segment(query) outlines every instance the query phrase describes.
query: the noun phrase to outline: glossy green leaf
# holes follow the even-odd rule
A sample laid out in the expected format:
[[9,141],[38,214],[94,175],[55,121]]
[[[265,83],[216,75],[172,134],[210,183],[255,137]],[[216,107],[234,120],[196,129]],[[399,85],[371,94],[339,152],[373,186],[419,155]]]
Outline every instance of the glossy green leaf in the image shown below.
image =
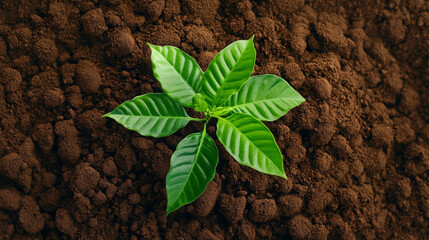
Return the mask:
[[228,46],[216,55],[209,65],[204,75],[201,91],[209,106],[220,106],[227,101],[228,98],[239,90],[244,83],[248,80],[252,73],[254,67],[256,56],[256,51],[252,39],[236,41]]
[[173,154],[171,160],[171,167],[166,179],[167,201],[167,214],[181,207],[182,206],[192,202],[200,196],[204,191],[208,183],[214,178],[218,161],[218,150],[213,140],[207,134],[204,128],[204,131],[199,133],[195,133],[188,136],[179,143],[176,150]]
[[226,115],[232,111],[232,108],[230,107],[218,107],[212,112],[212,116],[218,117],[216,116],[222,116]]
[[197,93],[193,98],[193,108],[197,111],[203,112],[207,112],[208,110],[208,105],[206,101],[204,99],[201,93]]
[[274,75],[260,75],[251,77],[236,94],[232,95],[225,104],[226,107],[231,107],[231,112],[240,112],[249,114],[262,121],[274,121],[287,113],[291,109],[301,104],[306,100],[283,79]]
[[159,94],[151,93],[149,94],[141,95],[120,105],[111,112],[103,116],[114,119],[128,129],[136,131],[145,136],[162,137],[170,135],[186,125],[191,120],[200,120],[198,119],[194,119],[189,117],[183,107],[181,106],[165,94]]
[[163,90],[173,99],[184,106],[188,107],[192,107],[192,98],[196,93],[200,92],[203,74],[203,72],[193,58],[178,48],[171,46],[157,46],[148,44],[152,51],[151,57],[152,63],[153,73],[155,77],[161,84]]
[[275,175],[286,178],[286,177],[283,167],[283,160],[282,155],[270,130],[261,122],[252,116],[242,113],[235,113],[226,118],[218,118],[217,129],[217,136],[219,140],[225,147],[228,152],[241,164],[247,166],[264,173]]

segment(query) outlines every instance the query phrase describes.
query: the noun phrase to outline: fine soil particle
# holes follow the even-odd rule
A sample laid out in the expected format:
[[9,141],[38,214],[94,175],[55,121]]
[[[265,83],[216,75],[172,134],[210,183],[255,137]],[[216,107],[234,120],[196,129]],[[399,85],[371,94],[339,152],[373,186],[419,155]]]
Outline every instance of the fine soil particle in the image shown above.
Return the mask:
[[4,90],[8,92],[14,92],[18,90],[19,90],[22,79],[20,72],[14,69],[10,68],[5,68],[1,70],[2,72],[2,77],[1,81],[5,89]]
[[118,57],[122,57],[132,53],[135,47],[135,41],[132,35],[130,30],[127,28],[123,29],[117,29],[111,30],[113,31],[109,33],[109,37],[112,45],[111,44],[111,49],[112,53]]
[[24,230],[29,234],[33,235],[41,231],[44,227],[44,221],[45,221],[39,209],[39,207],[33,197],[29,196],[26,196],[22,198],[21,203],[21,207],[19,211],[18,212],[18,216],[19,222]]
[[306,239],[313,227],[310,221],[305,217],[301,215],[297,215],[290,220],[289,219],[288,225],[289,233],[293,239]]
[[272,220],[278,214],[277,209],[276,202],[272,199],[258,199],[253,202],[250,210],[249,217],[253,222],[266,222]]
[[[424,1],[340,1],[335,4],[320,0],[300,1],[269,0],[265,1],[235,0],[186,0],[24,1],[2,0],[0,8],[0,239],[256,239],[426,239],[429,234],[429,112],[428,45],[429,7]],[[124,101],[146,93],[163,91],[153,76],[149,48],[146,43],[177,46],[196,59],[204,71],[214,56],[233,41],[254,36],[257,56],[254,74],[274,74],[282,77],[305,97],[307,101],[277,121],[268,123],[282,152],[287,179],[259,173],[235,162],[215,138],[215,125],[207,127],[219,148],[219,162],[214,180],[195,202],[165,216],[166,200],[165,179],[170,167],[170,158],[179,142],[190,133],[201,131],[201,125],[193,123],[167,138],[143,137],[102,116]]]
[[100,175],[96,170],[85,163],[82,163],[77,166],[76,165],[75,171],[73,175],[73,181],[72,186],[76,191],[81,193],[84,194],[93,189],[97,186],[100,179]]
[[63,233],[69,236],[74,237],[78,230],[76,226],[72,217],[67,209],[61,209],[63,208],[56,210],[55,217],[55,225],[58,230]]
[[13,188],[4,188],[0,190],[0,208],[3,209],[10,211],[16,211],[19,209],[21,196],[19,191]]
[[246,197],[242,196],[236,198],[233,196],[225,194],[221,194],[219,201],[220,208],[219,210],[225,218],[225,219],[231,223],[235,223],[242,219],[243,218],[243,214],[246,206]]
[[65,120],[63,121],[58,121],[55,126],[55,132],[57,136],[58,146],[57,153],[60,158],[64,163],[69,164],[76,164],[80,156],[81,152],[81,148],[79,144],[78,134],[78,130],[76,128],[73,120]]
[[303,204],[303,203],[302,199],[295,195],[286,195],[280,197],[277,202],[278,202],[279,211],[281,215],[285,217],[289,217],[293,216],[301,211]]
[[252,223],[248,222],[243,222],[238,228],[237,234],[237,238],[240,240],[253,240],[256,238],[256,234],[255,229]]
[[43,37],[41,39],[34,43],[34,51],[41,65],[50,65],[54,63],[57,59],[58,55],[58,50],[56,44],[53,40]]
[[50,123],[46,123],[44,124],[39,124],[35,126],[32,135],[33,139],[38,145],[43,153],[48,154],[50,153],[53,147],[54,143],[54,137],[53,128],[51,124]]
[[8,179],[13,181],[17,184],[26,192],[30,191],[32,180],[32,170],[28,164],[24,160],[21,156],[16,153],[10,153],[0,159],[0,174]]
[[102,81],[99,72],[99,70],[95,64],[87,60],[82,60],[77,63],[76,68],[76,81],[79,86],[84,93],[91,94],[96,93]]
[[105,21],[102,9],[101,10],[100,8],[89,11],[83,15],[81,19],[82,19],[83,32],[87,34],[92,38],[101,37],[104,32],[108,30]]
[[193,203],[192,203],[191,207],[193,215],[197,217],[205,217],[209,214],[210,214],[216,203],[216,201],[221,189],[220,184],[214,181],[213,181],[208,184],[205,192]]

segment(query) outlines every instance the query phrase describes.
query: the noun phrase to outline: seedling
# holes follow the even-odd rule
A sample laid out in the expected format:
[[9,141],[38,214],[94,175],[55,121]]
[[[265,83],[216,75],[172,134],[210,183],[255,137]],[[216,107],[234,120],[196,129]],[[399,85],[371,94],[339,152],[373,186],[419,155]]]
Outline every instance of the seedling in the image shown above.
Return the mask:
[[[217,118],[217,137],[234,159],[241,164],[262,172],[286,178],[282,155],[271,132],[261,121],[274,121],[306,100],[282,78],[272,75],[251,76],[255,64],[256,52],[252,38],[234,42],[218,53],[210,63],[207,69],[204,73],[194,59],[176,47],[170,46],[157,46],[148,44],[152,52],[151,57],[154,76],[160,83],[165,93],[149,93],[125,102],[104,116],[114,119],[128,129],[136,131],[144,136],[163,137],[171,135],[191,121],[199,121],[204,123],[203,131],[191,134],[180,142],[171,158],[171,166],[166,179],[167,201],[167,215],[182,206],[192,202],[203,193],[207,185],[214,177],[219,158],[217,146],[205,129],[211,118]],[[184,107],[192,108],[204,113],[205,118],[201,119],[189,117]]]

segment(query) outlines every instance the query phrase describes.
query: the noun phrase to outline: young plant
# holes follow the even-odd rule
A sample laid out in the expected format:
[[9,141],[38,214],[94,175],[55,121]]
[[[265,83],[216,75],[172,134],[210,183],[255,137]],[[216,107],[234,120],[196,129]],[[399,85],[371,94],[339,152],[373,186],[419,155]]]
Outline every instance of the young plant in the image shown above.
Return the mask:
[[[274,121],[306,100],[282,78],[272,75],[262,75],[250,77],[254,67],[256,55],[252,37],[248,40],[242,40],[234,42],[218,53],[211,62],[204,73],[194,59],[176,47],[170,46],[157,46],[148,44],[152,52],[151,57],[154,76],[160,83],[165,93],[149,93],[125,102],[104,116],[114,119],[128,129],[136,131],[144,136],[163,137],[173,134],[192,120],[204,123],[203,131],[191,134],[180,142],[171,158],[171,167],[166,179],[167,201],[167,215],[182,206],[192,202],[203,193],[207,185],[215,177],[215,170],[218,163],[218,151],[215,143],[206,131],[206,127],[211,118],[217,118],[217,137],[231,155],[241,164],[262,172],[286,178],[282,155],[271,132],[261,121]],[[203,112],[205,117],[201,119],[189,117],[183,106]]]

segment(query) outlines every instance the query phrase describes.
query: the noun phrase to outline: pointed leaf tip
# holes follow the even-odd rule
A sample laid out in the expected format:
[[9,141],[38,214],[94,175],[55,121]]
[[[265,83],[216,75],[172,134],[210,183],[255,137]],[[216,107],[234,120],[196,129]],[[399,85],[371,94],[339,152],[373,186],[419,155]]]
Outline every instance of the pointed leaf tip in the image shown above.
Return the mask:
[[183,107],[178,104],[165,94],[159,94],[149,93],[151,94],[146,94],[125,102],[106,115],[124,126],[125,128],[136,131],[144,136],[161,137],[169,136],[187,124],[192,118],[189,117]]
[[206,132],[204,127],[204,132],[195,133],[188,136],[179,143],[176,150],[173,154],[171,160],[171,167],[166,179],[167,203],[167,208],[166,213],[167,215],[173,211],[187,204],[192,202],[200,196],[205,190],[207,185],[214,177],[218,160],[218,151],[215,143]]
[[228,99],[232,95],[238,91],[247,80],[248,80],[252,73],[254,68],[256,56],[256,52],[252,38],[248,40],[241,40],[233,42],[217,54],[210,63],[204,75],[201,90],[201,92],[210,107],[218,107],[223,105]]
[[164,92],[177,102],[186,107],[192,107],[192,99],[194,95],[200,91],[203,74],[202,70],[193,58],[178,48],[171,46],[160,46],[148,45],[152,48],[151,58],[154,77],[159,81]]
[[216,135],[217,135],[220,142],[224,145],[226,150],[233,156],[236,161],[245,166],[247,166],[261,172],[281,177],[285,177],[285,173],[283,167],[283,158],[279,148],[270,130],[261,122],[252,116],[242,113],[235,113],[226,118],[218,118],[217,129]]
[[291,109],[301,104],[305,99],[283,79],[274,75],[267,74],[265,75],[260,75],[251,77],[238,92],[231,96],[227,101],[224,106],[231,107],[232,112],[240,112],[248,114],[262,121],[274,121],[286,114]]

